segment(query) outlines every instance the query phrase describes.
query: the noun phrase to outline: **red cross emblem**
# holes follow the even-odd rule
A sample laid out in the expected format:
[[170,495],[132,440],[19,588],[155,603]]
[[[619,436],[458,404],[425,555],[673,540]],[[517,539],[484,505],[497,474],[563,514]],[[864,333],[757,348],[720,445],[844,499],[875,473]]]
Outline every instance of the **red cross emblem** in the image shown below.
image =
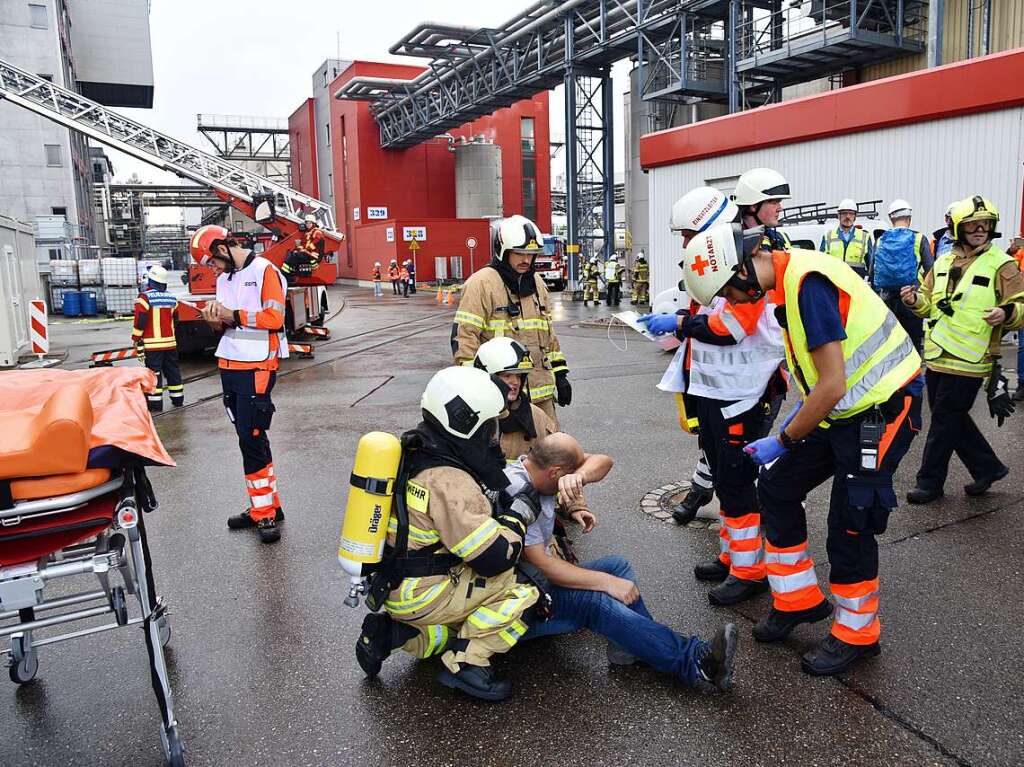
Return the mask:
[[698,255],[691,266],[691,270],[696,272],[702,277],[707,267],[710,266],[710,262],[704,259],[702,255]]

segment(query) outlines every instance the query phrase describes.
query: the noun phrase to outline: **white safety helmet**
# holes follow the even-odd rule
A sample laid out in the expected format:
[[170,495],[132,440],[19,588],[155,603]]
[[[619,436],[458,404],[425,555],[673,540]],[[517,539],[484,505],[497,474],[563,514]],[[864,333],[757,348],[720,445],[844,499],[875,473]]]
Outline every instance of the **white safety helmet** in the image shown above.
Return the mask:
[[911,218],[913,212],[912,208],[906,200],[898,198],[892,201],[888,209],[888,215],[890,219],[897,218]]
[[782,200],[791,198],[790,187],[786,179],[777,171],[767,168],[755,168],[744,173],[738,178],[735,190],[731,198],[738,206],[755,206],[768,200]]
[[597,256],[595,255],[590,258],[590,263],[595,265],[598,264],[599,260]]
[[150,281],[161,284],[165,286],[168,284],[168,274],[165,268],[159,265],[152,265],[147,272],[147,279]]
[[637,260],[644,261],[646,261],[646,257],[644,251],[640,250],[637,255]]
[[461,439],[470,439],[489,423],[495,421],[506,407],[505,395],[488,373],[475,367],[463,366],[451,366],[438,371],[429,381],[421,399],[421,405],[425,418],[428,414],[442,428],[450,434]]
[[844,198],[846,199],[841,200],[837,207],[837,212],[849,211],[857,213],[857,205],[855,201],[849,198]]
[[538,226],[534,222],[522,215],[513,215],[500,221],[495,231],[493,243],[493,251],[496,258],[500,261],[505,260],[506,255],[509,251],[528,253],[535,256],[543,250],[543,238]]
[[707,186],[695,188],[678,199],[672,206],[670,218],[670,230],[675,231],[685,231],[702,232],[714,225],[734,221],[738,216],[738,208],[723,191]]
[[375,267],[381,267],[381,262],[377,261],[374,264]]
[[525,375],[535,368],[529,351],[521,342],[509,337],[496,337],[484,343],[479,347],[474,360],[474,366],[492,375],[505,372],[510,372]]
[[720,224],[694,237],[684,251],[683,268],[686,291],[690,297],[705,306],[710,306],[715,298],[760,245],[764,235],[763,226],[744,230],[740,224]]
[[304,218],[304,222],[311,225],[316,225],[317,222],[315,216],[312,214],[306,214]]
[[686,291],[677,287],[667,289],[657,294],[652,302],[652,313],[657,314],[674,314],[679,310],[689,309],[690,305],[690,300]]

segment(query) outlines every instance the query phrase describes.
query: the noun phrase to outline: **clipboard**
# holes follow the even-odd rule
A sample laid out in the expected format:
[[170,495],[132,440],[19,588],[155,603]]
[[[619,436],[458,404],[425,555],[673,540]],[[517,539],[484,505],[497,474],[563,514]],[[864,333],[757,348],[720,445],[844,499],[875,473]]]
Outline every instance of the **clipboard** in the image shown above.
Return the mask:
[[663,350],[670,351],[679,347],[681,343],[673,334],[655,335],[650,332],[644,324],[639,321],[639,315],[636,311],[631,310],[613,314],[614,319],[615,318],[649,340],[659,345]]

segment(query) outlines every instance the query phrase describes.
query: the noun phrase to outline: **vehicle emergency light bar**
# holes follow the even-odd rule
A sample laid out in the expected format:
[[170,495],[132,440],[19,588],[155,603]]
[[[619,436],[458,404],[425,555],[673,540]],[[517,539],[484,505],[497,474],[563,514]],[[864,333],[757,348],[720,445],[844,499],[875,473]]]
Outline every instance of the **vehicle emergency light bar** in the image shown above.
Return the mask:
[[269,193],[275,195],[277,215],[299,224],[307,214],[315,215],[319,225],[340,240],[342,236],[335,232],[332,209],[323,202],[158,132],[83,96],[0,60],[0,97],[156,167],[170,171],[251,204],[254,196]]

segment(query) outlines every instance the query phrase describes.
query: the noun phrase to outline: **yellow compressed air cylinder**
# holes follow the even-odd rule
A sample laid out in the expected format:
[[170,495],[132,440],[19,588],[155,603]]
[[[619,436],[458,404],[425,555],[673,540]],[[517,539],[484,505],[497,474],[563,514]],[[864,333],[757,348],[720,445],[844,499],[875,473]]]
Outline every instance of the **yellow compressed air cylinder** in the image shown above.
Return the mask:
[[399,439],[390,433],[370,432],[361,437],[358,443],[338,549],[339,562],[354,585],[362,579],[364,565],[378,564],[382,559],[393,502],[394,490],[402,451]]

